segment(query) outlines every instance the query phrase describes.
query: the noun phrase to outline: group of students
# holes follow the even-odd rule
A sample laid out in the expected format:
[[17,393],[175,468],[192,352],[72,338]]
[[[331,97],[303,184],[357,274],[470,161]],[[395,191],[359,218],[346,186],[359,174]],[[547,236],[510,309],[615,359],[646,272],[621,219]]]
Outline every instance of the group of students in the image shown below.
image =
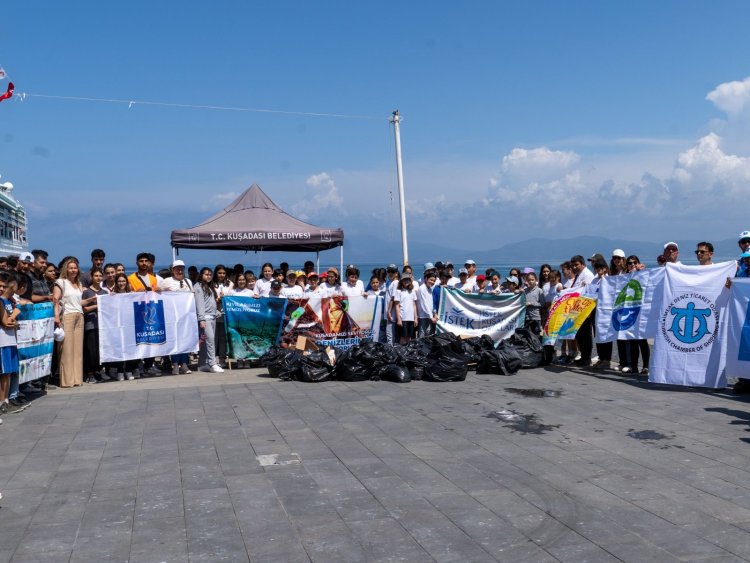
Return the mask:
[[[49,302],[54,305],[54,323],[64,337],[56,345],[52,369],[62,388],[114,379],[127,380],[165,373],[178,374],[191,373],[188,353],[163,358],[160,368],[154,358],[102,365],[99,360],[97,299],[104,295],[144,291],[176,291],[193,293],[201,338],[197,364],[200,370],[221,374],[228,353],[221,304],[224,296],[305,298],[338,296],[381,296],[383,319],[377,339],[392,344],[403,344],[416,337],[433,334],[437,323],[441,286],[469,293],[507,294],[524,292],[526,300],[526,326],[540,335],[552,303],[563,289],[587,286],[594,291],[603,276],[631,273],[645,267],[638,257],[615,248],[609,261],[597,253],[586,259],[577,254],[554,270],[548,263],[538,268],[511,268],[505,276],[492,267],[478,274],[476,262],[467,259],[457,274],[451,262],[425,263],[422,277],[417,280],[410,265],[400,269],[394,264],[373,270],[367,283],[360,278],[360,270],[351,264],[345,269],[343,279],[335,266],[318,274],[312,261],[305,262],[302,270],[290,270],[288,263],[262,265],[259,276],[241,264],[229,268],[219,264],[213,268],[187,268],[183,260],[175,260],[169,268],[154,273],[155,256],[144,252],[136,256],[136,270],[129,274],[122,263],[106,263],[103,249],[92,250],[90,267],[83,268],[76,257],[67,256],[56,265],[48,262],[48,253],[41,249],[0,260],[0,413],[15,412],[28,404],[19,385],[15,330],[19,304]],[[594,313],[580,327],[575,339],[561,341],[555,347],[545,346],[545,363],[611,367],[613,342],[593,344]],[[612,368],[623,372],[648,373],[650,350],[647,340],[617,340],[619,362]],[[737,265],[739,278],[750,274],[750,232],[742,231],[738,244],[742,255]],[[713,245],[701,242],[695,252],[700,264],[711,264]],[[671,241],[664,245],[663,263],[678,261],[679,247]],[[44,389],[47,381],[33,383]]]

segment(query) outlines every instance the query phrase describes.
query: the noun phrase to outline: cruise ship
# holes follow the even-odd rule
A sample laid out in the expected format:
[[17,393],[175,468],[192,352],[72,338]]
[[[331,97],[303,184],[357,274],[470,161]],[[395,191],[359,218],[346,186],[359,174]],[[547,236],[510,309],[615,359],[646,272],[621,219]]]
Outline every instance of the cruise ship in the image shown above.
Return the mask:
[[28,251],[28,243],[26,235],[27,226],[25,209],[17,199],[12,195],[13,188],[13,184],[9,182],[0,183],[0,256],[6,256]]

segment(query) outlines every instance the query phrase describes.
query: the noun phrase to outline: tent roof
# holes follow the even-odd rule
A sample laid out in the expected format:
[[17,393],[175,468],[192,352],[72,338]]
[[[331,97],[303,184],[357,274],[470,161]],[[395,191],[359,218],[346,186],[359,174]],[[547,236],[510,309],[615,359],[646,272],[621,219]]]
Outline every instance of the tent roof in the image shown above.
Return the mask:
[[193,228],[171,231],[171,246],[178,248],[195,248],[233,250],[321,251],[343,245],[344,234],[342,230],[314,226],[289,215],[276,205],[257,184],[253,184],[224,209]]

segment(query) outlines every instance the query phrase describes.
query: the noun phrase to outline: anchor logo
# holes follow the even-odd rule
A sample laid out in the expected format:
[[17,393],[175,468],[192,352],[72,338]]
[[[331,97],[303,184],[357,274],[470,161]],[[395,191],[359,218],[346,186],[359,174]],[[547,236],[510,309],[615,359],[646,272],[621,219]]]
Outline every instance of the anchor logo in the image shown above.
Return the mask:
[[707,324],[707,320],[711,314],[711,308],[695,309],[695,303],[689,302],[685,308],[671,307],[670,312],[674,317],[672,324],[669,330],[681,342],[688,344],[692,344],[698,342],[709,332]]

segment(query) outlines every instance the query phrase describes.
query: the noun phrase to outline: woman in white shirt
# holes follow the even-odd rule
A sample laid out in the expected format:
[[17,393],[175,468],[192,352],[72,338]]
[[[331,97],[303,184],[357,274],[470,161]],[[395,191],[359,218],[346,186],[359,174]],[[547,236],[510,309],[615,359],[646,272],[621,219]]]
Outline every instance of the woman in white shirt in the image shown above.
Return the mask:
[[399,288],[395,294],[392,306],[395,310],[400,343],[403,345],[410,341],[415,335],[415,322],[418,316],[417,305],[417,296],[411,277],[403,277],[399,282]]
[[248,286],[247,276],[243,273],[239,273],[234,276],[233,283],[232,296],[238,296],[258,298],[258,295],[254,289],[250,289]]
[[273,280],[273,265],[270,263],[266,263],[262,265],[261,273],[261,277],[257,279],[255,289],[259,296],[264,297],[268,297],[270,292],[270,287]]
[[83,288],[79,278],[80,273],[78,260],[74,258],[67,258],[60,267],[60,277],[56,282],[53,290],[54,302],[54,321],[56,326],[64,328],[65,338],[61,344],[60,365],[60,387],[82,386],[83,382],[83,352],[84,318],[81,300]]
[[328,297],[341,294],[341,285],[339,279],[339,273],[336,267],[330,267],[326,274],[326,280],[321,284],[321,288],[325,291]]

